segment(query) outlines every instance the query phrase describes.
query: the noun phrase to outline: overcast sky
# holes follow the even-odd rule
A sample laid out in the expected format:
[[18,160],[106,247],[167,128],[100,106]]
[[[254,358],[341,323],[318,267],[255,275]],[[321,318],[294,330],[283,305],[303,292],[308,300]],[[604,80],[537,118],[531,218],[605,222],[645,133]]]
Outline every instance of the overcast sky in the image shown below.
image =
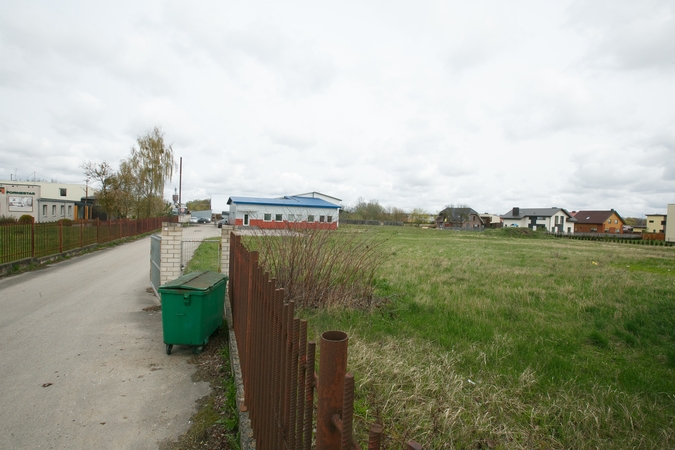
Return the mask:
[[[107,161],[115,168],[128,155],[138,136],[160,125],[177,158],[183,156],[183,200],[219,196],[277,196],[317,191],[342,199],[345,206],[353,205],[359,197],[406,210],[421,207],[434,214],[448,204],[465,204],[479,211],[502,214],[514,207],[563,207],[569,210],[614,208],[625,217],[665,211],[667,203],[675,203],[675,0],[488,1],[267,1],[16,1],[0,0],[0,179],[37,177],[67,182],[83,183],[82,163]],[[178,174],[166,187],[167,199],[178,184]]]

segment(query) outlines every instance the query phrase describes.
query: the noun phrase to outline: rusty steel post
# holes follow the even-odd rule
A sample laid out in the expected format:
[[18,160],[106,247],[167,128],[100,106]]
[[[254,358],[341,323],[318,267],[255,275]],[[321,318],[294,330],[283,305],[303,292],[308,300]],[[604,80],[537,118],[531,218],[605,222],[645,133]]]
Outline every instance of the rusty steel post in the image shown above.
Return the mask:
[[283,360],[284,340],[282,329],[284,298],[284,290],[280,289],[275,292],[274,303],[274,309],[275,321],[274,325],[275,341],[275,348],[273,378],[274,383],[273,385],[275,390],[273,408],[274,414],[274,423],[276,448],[283,448],[283,430],[281,426],[281,410],[283,403],[282,386],[283,386],[281,378]]
[[288,302],[288,314],[286,318],[286,362],[284,378],[285,379],[284,394],[284,428],[287,445],[290,434],[291,426],[291,395],[292,377],[293,341],[294,302]]
[[380,450],[381,444],[381,437],[383,430],[382,425],[377,423],[373,423],[370,428],[368,442],[368,450]]
[[341,331],[328,331],[321,334],[320,348],[319,381],[317,392],[318,406],[317,417],[316,450],[336,450],[341,448],[341,438],[340,433],[332,422],[332,418],[336,414],[340,415],[344,396],[344,379],[346,371],[348,340],[347,334]]
[[286,407],[287,367],[288,366],[287,327],[288,323],[287,318],[289,314],[289,304],[285,303],[282,307],[281,326],[281,360],[279,376],[279,393],[280,397],[279,401],[278,416],[279,426],[281,430],[282,440],[285,440],[286,436]]
[[305,393],[307,370],[307,320],[300,320],[299,341],[298,353],[299,353],[298,367],[299,375],[297,393],[297,413],[296,436],[297,448],[301,450],[304,436],[303,427],[304,423]]
[[263,408],[265,416],[265,430],[264,432],[267,445],[273,446],[274,440],[274,422],[273,424],[274,411],[272,407],[272,395],[273,391],[272,384],[273,371],[271,370],[273,363],[273,357],[274,329],[272,323],[272,312],[271,314],[272,303],[275,297],[275,279],[269,279],[266,287],[266,291],[263,300],[263,323],[264,337],[263,342],[264,346],[263,357],[264,364],[263,375]]
[[307,353],[305,389],[305,403],[304,410],[305,412],[303,426],[303,450],[311,450],[312,436],[313,412],[315,381],[315,363],[316,343],[312,341],[308,343]]
[[341,423],[342,430],[341,431],[341,450],[351,450],[353,438],[352,434],[353,424],[354,389],[354,377],[352,373],[347,373],[344,379],[344,392],[342,412]]
[[409,441],[407,444],[407,450],[422,450],[422,446],[418,443],[414,441]]
[[299,344],[299,338],[300,318],[293,318],[293,324],[291,366],[290,401],[290,405],[288,445],[289,449],[296,449],[297,413],[298,374]]

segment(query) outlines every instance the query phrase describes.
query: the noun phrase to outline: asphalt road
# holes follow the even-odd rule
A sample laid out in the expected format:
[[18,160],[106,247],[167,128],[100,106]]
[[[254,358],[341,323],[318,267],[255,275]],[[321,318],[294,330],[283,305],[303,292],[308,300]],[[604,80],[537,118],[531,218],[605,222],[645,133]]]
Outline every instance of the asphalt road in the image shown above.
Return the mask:
[[197,367],[187,362],[192,355],[190,347],[174,346],[171,356],[167,356],[163,342],[161,313],[142,310],[159,304],[159,300],[149,291],[150,237],[134,242],[82,256],[35,271],[0,280],[0,449],[157,449],[164,440],[174,440],[188,429],[190,416],[197,410],[197,400],[210,393],[209,384],[190,380]]

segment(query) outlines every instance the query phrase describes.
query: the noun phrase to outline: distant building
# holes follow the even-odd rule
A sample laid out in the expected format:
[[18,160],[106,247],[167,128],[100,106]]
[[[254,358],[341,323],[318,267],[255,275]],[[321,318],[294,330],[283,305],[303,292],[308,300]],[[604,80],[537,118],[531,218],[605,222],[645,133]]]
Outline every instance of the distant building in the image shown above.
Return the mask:
[[552,233],[571,234],[575,233],[577,220],[565,209],[556,207],[548,208],[526,208],[514,207],[512,210],[501,216],[504,227],[518,227],[529,228],[533,230],[544,229]]
[[479,214],[471,208],[467,207],[449,207],[440,211],[436,219],[436,224],[437,228],[447,228],[469,230],[484,229],[484,224]]
[[[671,220],[670,222],[667,221],[666,223],[665,240],[671,242],[675,242],[675,220]],[[668,204],[667,209],[667,215],[671,217],[671,218],[675,218],[675,204]]]
[[501,228],[503,225],[501,217],[499,215],[493,214],[483,213],[485,214],[479,214],[482,220],[485,228]]
[[231,196],[227,202],[230,206],[229,223],[239,227],[255,227],[263,229],[278,229],[298,227],[304,228],[337,229],[339,223],[340,199],[315,192],[275,198],[241,197]]
[[665,233],[667,216],[666,214],[646,214],[646,226],[645,233]]
[[625,220],[614,210],[589,210],[576,212],[575,217],[577,221],[576,228],[576,232],[581,233],[603,233],[622,234],[624,231]]
[[0,216],[19,218],[23,215],[29,215],[33,217],[35,222],[41,223],[57,221],[63,219],[74,220],[80,218],[85,218],[85,210],[91,218],[92,199],[86,200],[87,189],[92,196],[95,191],[82,185],[64,183],[28,182],[0,180]]

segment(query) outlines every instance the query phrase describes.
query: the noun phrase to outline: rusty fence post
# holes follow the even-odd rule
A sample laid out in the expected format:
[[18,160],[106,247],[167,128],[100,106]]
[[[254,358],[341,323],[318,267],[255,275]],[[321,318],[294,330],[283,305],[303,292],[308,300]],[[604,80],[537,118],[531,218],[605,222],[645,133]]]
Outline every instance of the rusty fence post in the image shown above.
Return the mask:
[[341,331],[328,331],[321,334],[319,373],[317,396],[316,450],[336,450],[341,448],[341,433],[333,423],[333,415],[341,415],[344,397],[344,380],[346,373],[348,338],[347,334]]
[[368,450],[380,450],[381,444],[381,437],[383,430],[382,425],[377,423],[372,424],[369,432],[368,445]]

